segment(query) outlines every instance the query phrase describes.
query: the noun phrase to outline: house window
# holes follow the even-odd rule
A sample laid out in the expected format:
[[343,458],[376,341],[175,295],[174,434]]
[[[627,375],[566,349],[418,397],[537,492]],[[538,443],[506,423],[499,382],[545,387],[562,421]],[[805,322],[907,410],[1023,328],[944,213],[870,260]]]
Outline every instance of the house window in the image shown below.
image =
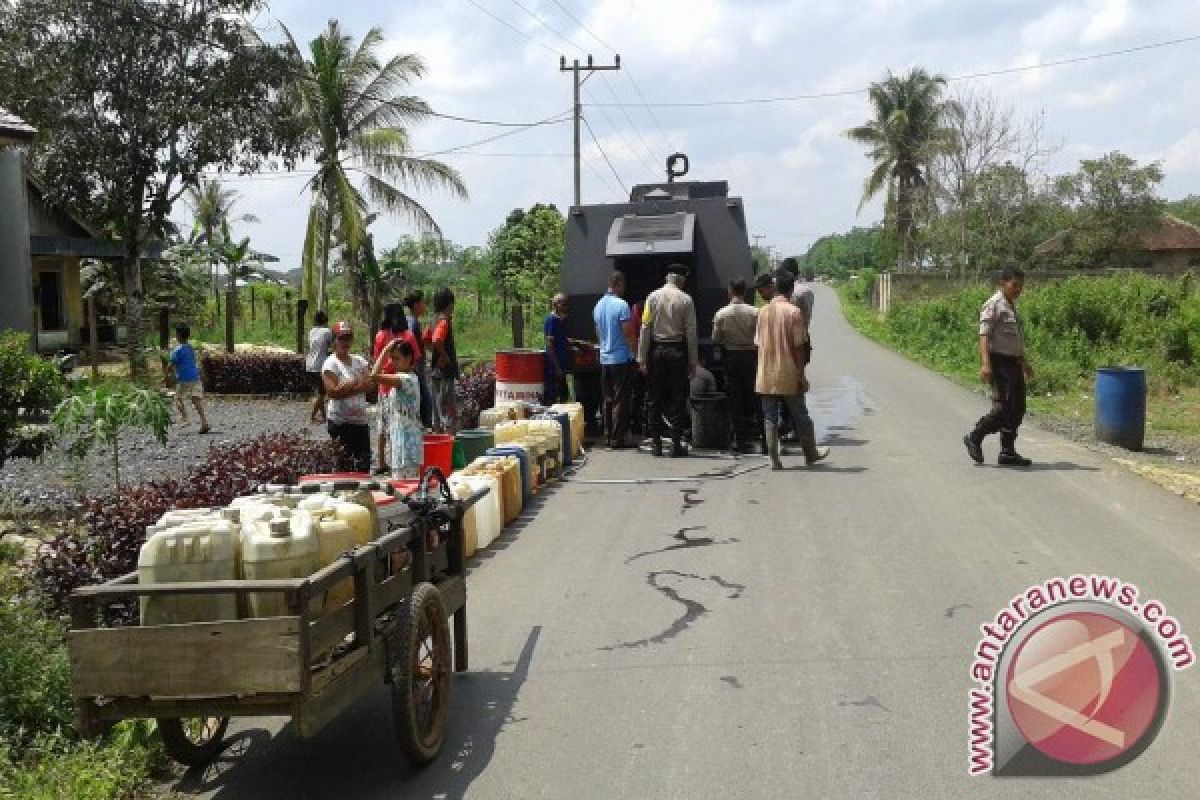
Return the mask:
[[40,329],[44,331],[64,330],[66,326],[64,314],[63,289],[63,277],[61,272],[55,271],[43,271],[38,273],[38,278],[35,291],[40,321]]

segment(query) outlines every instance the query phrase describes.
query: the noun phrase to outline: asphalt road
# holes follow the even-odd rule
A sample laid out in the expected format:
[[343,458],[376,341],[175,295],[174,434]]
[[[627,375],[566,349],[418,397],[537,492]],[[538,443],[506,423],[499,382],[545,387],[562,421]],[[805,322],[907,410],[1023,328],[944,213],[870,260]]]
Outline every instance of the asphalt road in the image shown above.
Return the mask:
[[[1175,674],[1172,707],[1158,739],[1139,759],[1115,772],[1091,778],[970,778],[967,773],[967,691],[979,627],[1027,586],[1055,576],[1092,572],[1124,578],[1158,597],[1200,646],[1200,509],[1063,438],[1028,427],[1019,444],[1038,464],[1027,472],[972,465],[959,440],[983,409],[984,400],[859,337],[842,321],[832,291],[817,292],[812,410],[834,455],[823,469],[729,474],[730,460],[655,460],[644,454],[597,452],[575,480],[547,493],[534,513],[476,562],[469,577],[473,670],[457,679],[451,733],[441,760],[420,772],[408,767],[393,741],[387,691],[377,691],[311,742],[296,741],[282,720],[244,722],[225,758],[175,788],[217,798],[725,798],[1200,797],[1200,668]],[[624,485],[585,482],[620,477],[691,476],[711,475],[678,483]]]

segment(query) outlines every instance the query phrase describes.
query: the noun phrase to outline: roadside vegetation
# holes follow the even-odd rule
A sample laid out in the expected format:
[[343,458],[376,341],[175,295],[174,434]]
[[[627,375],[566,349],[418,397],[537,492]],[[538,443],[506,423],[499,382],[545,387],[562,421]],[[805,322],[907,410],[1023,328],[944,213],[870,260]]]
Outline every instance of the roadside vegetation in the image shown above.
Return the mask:
[[[1095,368],[1110,365],[1146,367],[1149,387],[1148,422],[1152,429],[1200,439],[1200,335],[1200,291],[1190,277],[1170,279],[1134,274],[1112,277],[1081,277],[1041,284],[1032,272],[1019,304],[1026,326],[1028,349],[1036,373],[1030,385],[1030,407],[1035,411],[1060,417],[1089,419],[1092,412],[1092,385]],[[977,328],[979,308],[995,288],[980,285],[935,298],[898,305],[884,318],[868,305],[868,285],[875,275],[867,273],[839,285],[845,316],[859,331],[968,386],[978,386]]]

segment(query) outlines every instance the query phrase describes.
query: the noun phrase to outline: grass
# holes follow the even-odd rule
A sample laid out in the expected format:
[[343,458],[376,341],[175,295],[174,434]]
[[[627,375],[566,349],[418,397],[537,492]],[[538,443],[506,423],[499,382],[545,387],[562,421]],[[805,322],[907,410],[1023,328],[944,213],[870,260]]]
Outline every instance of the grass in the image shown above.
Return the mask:
[[[1185,387],[1174,393],[1152,391],[1147,398],[1146,423],[1148,432],[1200,440],[1200,387]],[[1094,412],[1094,399],[1091,386],[1082,380],[1076,391],[1029,397],[1029,409],[1036,414],[1066,419],[1087,421],[1091,420]]]
[[6,547],[0,554],[0,800],[60,800],[74,798],[93,800],[128,800],[149,782],[151,773],[163,769],[166,760],[148,722],[122,722],[109,736],[98,742],[80,742],[71,729],[73,707],[69,692],[69,666],[65,644],[65,626],[58,620],[45,617],[34,601],[16,562],[21,553]]
[[[974,342],[969,335],[949,335],[948,328],[960,329],[959,320],[945,320],[944,308],[962,304],[962,298],[918,301],[904,308],[905,321],[898,325],[895,314],[885,319],[868,306],[863,299],[861,282],[848,282],[838,286],[844,313],[851,325],[864,334],[971,389],[979,386]],[[1200,388],[1195,365],[1188,367],[1154,363],[1162,357],[1153,348],[1106,342],[1104,358],[1112,363],[1149,363],[1150,389],[1147,401],[1147,431],[1186,439],[1200,448]],[[1035,331],[1031,336],[1031,360],[1036,371],[1028,402],[1030,411],[1044,417],[1090,422],[1094,412],[1092,363],[1080,363],[1063,349],[1059,341]],[[1046,294],[1055,292],[1054,287],[1038,287],[1043,294],[1042,306],[1048,306]],[[1154,335],[1140,337],[1153,341]],[[1033,349],[1040,346],[1045,352]]]

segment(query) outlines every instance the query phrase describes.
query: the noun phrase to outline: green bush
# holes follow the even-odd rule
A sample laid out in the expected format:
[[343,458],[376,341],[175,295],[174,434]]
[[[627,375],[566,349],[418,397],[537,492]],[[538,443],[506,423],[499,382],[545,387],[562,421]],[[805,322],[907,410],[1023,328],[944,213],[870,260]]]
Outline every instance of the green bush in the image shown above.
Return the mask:
[[[1090,380],[1095,368],[1107,365],[1137,365],[1147,368],[1151,388],[1168,390],[1200,384],[1200,298],[1189,279],[1172,280],[1139,274],[1100,278],[1080,277],[1039,285],[1034,272],[1019,304],[1025,324],[1027,349],[1035,371],[1030,390],[1037,392],[1062,392]],[[895,306],[887,318],[875,325],[862,324],[861,316],[848,309],[853,322],[865,331],[930,366],[966,378],[978,371],[977,331],[979,308],[994,289],[980,285],[929,301]],[[861,303],[863,287],[852,282],[842,296],[851,303]]]
[[21,432],[24,422],[23,418],[35,417],[53,410],[65,394],[65,382],[54,364],[30,353],[28,335],[9,332],[0,333],[0,466],[10,457],[28,457],[40,455],[50,443],[50,439],[37,433]]
[[148,774],[163,757],[156,747],[147,747],[136,741],[131,741],[130,731],[151,728],[152,722],[126,722],[119,725],[110,738],[100,742],[79,742],[62,735],[42,735],[24,756],[18,756],[0,738],[0,800],[64,800],[68,798],[83,800],[124,800],[135,797],[138,789],[146,784]]
[[0,739],[22,749],[35,737],[70,729],[74,711],[69,696],[69,666],[65,648],[65,634],[62,625],[43,617],[36,607],[24,601],[25,591],[12,568],[0,565],[0,636]]

